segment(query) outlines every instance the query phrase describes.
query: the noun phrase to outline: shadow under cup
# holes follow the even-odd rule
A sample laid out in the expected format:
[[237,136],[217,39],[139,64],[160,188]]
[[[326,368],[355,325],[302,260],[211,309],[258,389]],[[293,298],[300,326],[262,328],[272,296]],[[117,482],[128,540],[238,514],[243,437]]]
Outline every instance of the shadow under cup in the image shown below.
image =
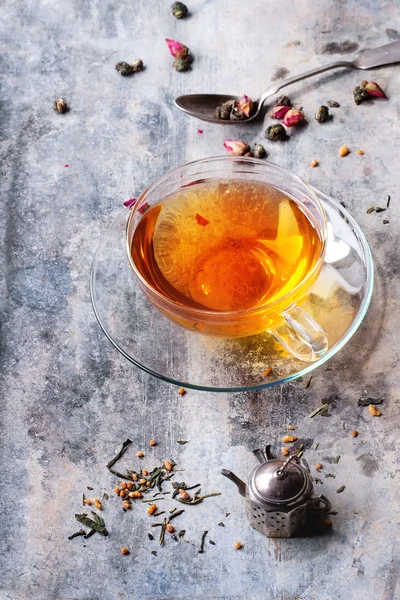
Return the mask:
[[[188,329],[204,334],[229,338],[236,338],[248,336],[267,331],[272,335],[293,355],[303,361],[314,361],[324,355],[328,348],[327,336],[317,322],[296,305],[308,292],[320,273],[324,260],[327,236],[325,213],[319,200],[313,191],[296,175],[272,163],[251,158],[230,156],[205,159],[193,162],[173,170],[160,178],[147,188],[137,201],[129,216],[126,231],[126,249],[131,266],[141,289],[151,303],[169,319]],[[288,292],[272,301],[250,309],[224,312],[213,310],[199,309],[168,298],[153,287],[146,279],[143,272],[133,259],[131,251],[135,231],[143,217],[150,208],[186,187],[203,184],[213,180],[228,182],[241,181],[266,184],[295,202],[319,236],[321,243],[319,253],[314,263],[303,279]]]

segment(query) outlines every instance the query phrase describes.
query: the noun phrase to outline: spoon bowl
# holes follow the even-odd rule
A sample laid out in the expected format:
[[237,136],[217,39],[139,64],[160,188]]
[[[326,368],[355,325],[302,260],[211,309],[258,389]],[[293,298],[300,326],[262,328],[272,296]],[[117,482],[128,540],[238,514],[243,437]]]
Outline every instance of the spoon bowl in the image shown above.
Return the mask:
[[256,100],[253,104],[253,110],[251,116],[241,121],[236,121],[220,119],[215,116],[216,108],[224,102],[231,100],[239,100],[240,96],[211,94],[192,94],[176,97],[175,102],[176,106],[181,110],[186,113],[196,117],[204,121],[214,123],[225,125],[233,125],[245,122],[247,123],[259,115],[259,102]]

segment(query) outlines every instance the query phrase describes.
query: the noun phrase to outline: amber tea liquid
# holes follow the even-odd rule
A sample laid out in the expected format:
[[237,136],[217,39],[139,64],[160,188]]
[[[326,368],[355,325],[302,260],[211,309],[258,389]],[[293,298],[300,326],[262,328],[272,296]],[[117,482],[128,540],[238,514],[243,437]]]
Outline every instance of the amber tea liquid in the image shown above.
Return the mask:
[[301,283],[316,263],[321,251],[322,243],[319,233],[297,203],[278,190],[265,184],[239,180],[233,181],[208,180],[182,189],[150,208],[141,219],[134,233],[131,246],[131,256],[138,270],[149,284],[164,296],[183,306],[215,311],[241,311],[256,308],[281,298]]

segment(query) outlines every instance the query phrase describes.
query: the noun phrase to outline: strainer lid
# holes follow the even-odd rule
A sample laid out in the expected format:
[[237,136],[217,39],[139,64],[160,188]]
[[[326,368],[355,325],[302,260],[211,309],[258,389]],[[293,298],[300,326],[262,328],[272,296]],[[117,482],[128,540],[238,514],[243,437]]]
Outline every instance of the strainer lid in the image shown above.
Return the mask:
[[307,480],[305,472],[300,465],[293,461],[289,463],[279,459],[274,459],[266,462],[257,467],[253,474],[251,483],[254,490],[263,500],[276,504],[286,503],[295,500],[303,493],[307,486]]

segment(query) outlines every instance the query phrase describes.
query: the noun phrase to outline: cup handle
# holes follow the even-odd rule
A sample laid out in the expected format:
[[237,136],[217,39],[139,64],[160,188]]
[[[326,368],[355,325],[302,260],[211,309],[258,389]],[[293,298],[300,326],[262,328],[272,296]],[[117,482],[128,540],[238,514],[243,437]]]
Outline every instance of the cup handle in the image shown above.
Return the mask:
[[325,332],[315,320],[306,312],[295,304],[293,304],[282,313],[283,321],[275,328],[269,331],[284,348],[295,357],[306,362],[312,362],[320,358],[327,352],[328,346],[328,341]]

